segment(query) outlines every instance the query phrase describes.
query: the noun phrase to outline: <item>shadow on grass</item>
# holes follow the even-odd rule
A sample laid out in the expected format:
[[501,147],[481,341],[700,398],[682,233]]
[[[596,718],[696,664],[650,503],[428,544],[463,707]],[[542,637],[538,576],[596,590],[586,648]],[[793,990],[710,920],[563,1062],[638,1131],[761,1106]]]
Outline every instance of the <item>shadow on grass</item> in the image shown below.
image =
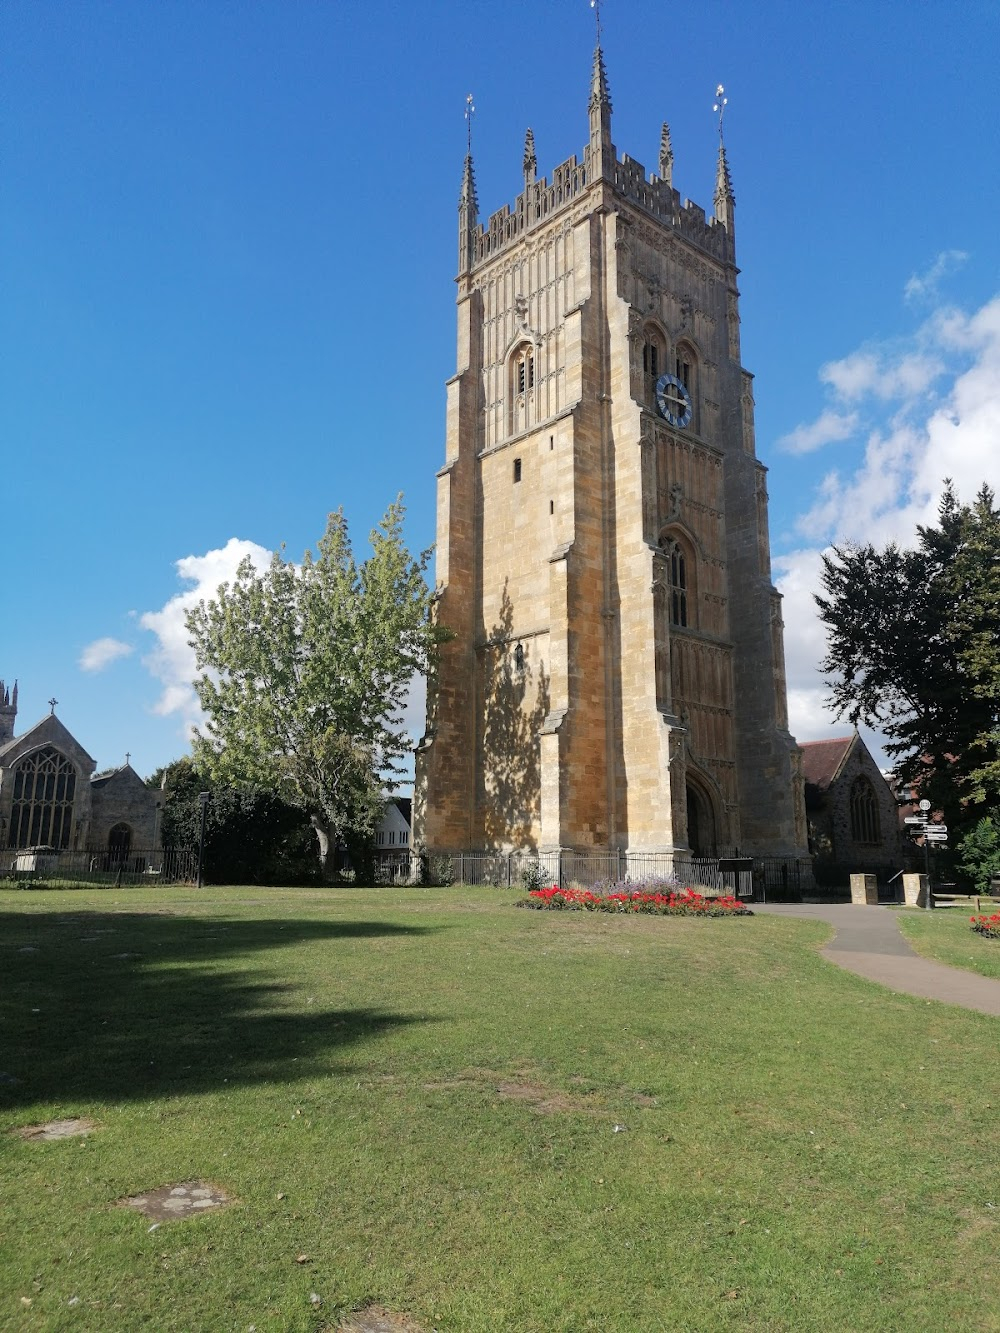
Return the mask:
[[339,1010],[317,1010],[309,1001],[307,980],[282,985],[261,979],[263,970],[249,955],[312,942],[330,947],[323,971],[332,975],[353,943],[367,938],[421,936],[431,928],[362,921],[234,920],[156,913],[0,913],[0,1108],[55,1101],[130,1100],[201,1092],[230,1086],[296,1079],[334,1071],[330,1056],[401,1026],[430,1020],[420,1015],[388,1011],[370,1004]]

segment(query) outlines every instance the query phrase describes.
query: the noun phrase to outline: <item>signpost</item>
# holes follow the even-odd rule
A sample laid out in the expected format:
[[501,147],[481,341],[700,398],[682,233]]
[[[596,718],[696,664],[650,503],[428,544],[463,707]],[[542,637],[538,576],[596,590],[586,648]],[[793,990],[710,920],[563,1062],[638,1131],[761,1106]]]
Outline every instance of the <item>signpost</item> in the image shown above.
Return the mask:
[[926,896],[926,909],[932,911],[933,903],[930,869],[930,843],[946,843],[948,836],[948,829],[945,824],[932,822],[929,816],[931,802],[925,798],[919,801],[920,814],[904,817],[904,823],[909,826],[909,831],[912,835],[923,838],[925,869],[925,876],[927,881]]

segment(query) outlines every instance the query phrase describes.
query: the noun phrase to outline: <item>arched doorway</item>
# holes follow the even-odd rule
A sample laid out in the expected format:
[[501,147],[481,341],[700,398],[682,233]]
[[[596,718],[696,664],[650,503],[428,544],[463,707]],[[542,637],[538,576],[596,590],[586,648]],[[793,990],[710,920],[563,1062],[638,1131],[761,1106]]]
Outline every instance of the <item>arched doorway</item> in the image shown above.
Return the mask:
[[108,850],[110,858],[113,862],[125,861],[131,848],[132,830],[127,823],[122,822],[112,826],[108,836]]
[[688,839],[693,858],[711,858],[717,856],[717,837],[715,815],[712,803],[706,793],[695,784],[688,780],[686,787]]

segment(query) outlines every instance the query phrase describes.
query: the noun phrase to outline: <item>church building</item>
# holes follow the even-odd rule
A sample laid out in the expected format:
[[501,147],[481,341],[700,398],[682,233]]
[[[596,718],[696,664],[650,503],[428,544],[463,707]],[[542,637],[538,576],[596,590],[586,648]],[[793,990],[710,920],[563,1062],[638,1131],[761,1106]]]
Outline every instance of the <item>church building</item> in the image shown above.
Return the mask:
[[[10,689],[0,680],[0,851],[23,852],[29,849],[106,853],[113,859],[125,860],[138,851],[146,853],[159,849],[163,793],[149,789],[129,763],[95,776],[96,763],[55,715],[53,699],[51,713],[15,739],[14,728],[17,712],[17,683]],[[0,859],[0,871],[10,868],[14,858]]]
[[734,196],[721,129],[713,212],[680,198],[669,129],[662,125],[657,175],[614,147],[608,80],[600,45],[593,59],[587,145],[540,178],[531,129],[523,147],[523,187],[514,201],[480,222],[470,142],[458,204],[457,371],[448,384],[445,464],[438,474],[436,602],[438,620],[452,632],[429,688],[426,732],[417,750],[413,841],[428,854],[466,849],[780,856],[808,862],[800,751],[788,730],[780,596],[771,582],[765,469],[755,454],[753,377],[741,366]]

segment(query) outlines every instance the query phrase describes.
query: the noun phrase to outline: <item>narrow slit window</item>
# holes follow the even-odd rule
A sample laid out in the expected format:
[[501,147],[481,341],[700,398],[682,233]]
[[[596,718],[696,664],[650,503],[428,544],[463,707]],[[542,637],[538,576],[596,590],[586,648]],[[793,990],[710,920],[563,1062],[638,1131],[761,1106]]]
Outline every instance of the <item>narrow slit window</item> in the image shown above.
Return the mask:
[[687,600],[687,576],[685,556],[679,545],[675,544],[671,547],[670,558],[671,607],[671,620],[674,625],[685,628],[688,623]]
[[522,460],[519,458],[515,458],[513,466],[513,479],[515,483],[521,482],[522,472]]

